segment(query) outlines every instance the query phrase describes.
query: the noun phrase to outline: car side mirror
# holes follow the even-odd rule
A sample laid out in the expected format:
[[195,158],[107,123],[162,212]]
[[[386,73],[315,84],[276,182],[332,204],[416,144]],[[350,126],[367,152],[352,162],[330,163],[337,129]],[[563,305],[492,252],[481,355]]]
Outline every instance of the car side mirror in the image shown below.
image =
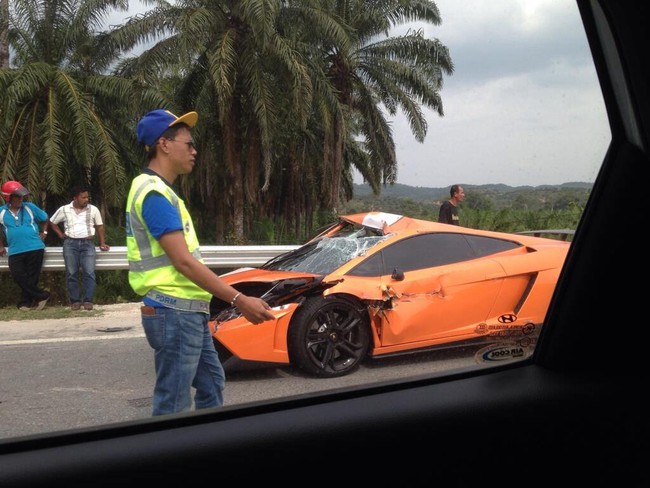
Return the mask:
[[404,279],[404,272],[401,270],[395,267],[391,275],[391,278],[396,281],[403,281]]

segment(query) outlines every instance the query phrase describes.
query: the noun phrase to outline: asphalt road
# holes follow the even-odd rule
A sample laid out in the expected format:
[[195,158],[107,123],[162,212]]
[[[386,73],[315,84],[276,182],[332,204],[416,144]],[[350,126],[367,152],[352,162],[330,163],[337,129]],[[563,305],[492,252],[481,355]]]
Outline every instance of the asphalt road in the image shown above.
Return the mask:
[[[79,316],[71,319],[0,321],[0,442],[4,439],[143,419],[150,417],[152,388],[154,381],[153,355],[141,329],[138,303],[98,306],[104,312],[102,317]],[[355,386],[453,370],[478,367],[472,357],[473,351],[459,350],[366,361],[359,370],[342,378],[324,379],[308,377],[288,366],[235,363],[226,364],[227,381],[225,393],[225,405],[235,405]]]
[[4,321],[0,322],[0,438],[41,433],[146,417],[150,414],[153,367],[152,357],[139,323],[139,303],[97,307],[105,311],[102,317],[81,316],[69,319]]

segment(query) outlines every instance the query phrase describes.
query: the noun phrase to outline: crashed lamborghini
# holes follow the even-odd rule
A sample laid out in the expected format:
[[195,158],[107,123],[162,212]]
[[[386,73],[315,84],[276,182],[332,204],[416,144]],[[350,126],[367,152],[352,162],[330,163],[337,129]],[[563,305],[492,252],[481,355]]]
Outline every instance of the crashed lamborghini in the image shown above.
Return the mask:
[[561,269],[569,248],[568,242],[547,238],[487,231],[431,222],[383,212],[371,212],[344,216],[302,246],[274,258],[257,268],[240,269],[220,276],[243,294],[261,297],[271,306],[275,318],[257,325],[249,323],[235,307],[214,297],[211,303],[210,329],[222,362],[234,358],[244,361],[270,362],[290,365],[318,378],[341,376],[352,372],[368,357],[376,358],[453,347],[475,345],[480,347],[479,359],[489,361],[524,358],[532,354]]

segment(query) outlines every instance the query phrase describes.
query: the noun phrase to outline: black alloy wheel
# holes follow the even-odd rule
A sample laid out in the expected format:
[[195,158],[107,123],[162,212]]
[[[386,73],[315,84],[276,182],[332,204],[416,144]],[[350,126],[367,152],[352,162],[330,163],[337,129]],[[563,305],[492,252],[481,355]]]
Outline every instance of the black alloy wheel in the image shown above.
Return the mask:
[[335,377],[345,375],[353,371],[367,354],[370,343],[370,334],[367,311],[362,305],[346,298],[338,297],[318,297],[307,300],[296,312],[289,327],[287,340],[290,360],[293,365],[309,373],[319,377]]

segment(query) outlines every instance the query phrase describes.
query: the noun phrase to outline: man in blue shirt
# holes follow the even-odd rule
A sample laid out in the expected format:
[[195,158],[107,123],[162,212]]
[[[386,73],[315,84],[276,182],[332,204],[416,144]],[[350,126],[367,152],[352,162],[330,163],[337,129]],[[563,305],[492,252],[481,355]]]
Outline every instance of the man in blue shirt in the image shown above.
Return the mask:
[[156,382],[154,389],[152,415],[161,415],[187,411],[192,407],[192,387],[195,391],[194,406],[196,410],[221,406],[224,400],[225,374],[213,342],[208,324],[210,299],[215,296],[237,307],[250,323],[258,324],[274,318],[269,305],[259,297],[246,295],[225,282],[202,261],[198,239],[191,217],[183,199],[174,185],[181,175],[189,174],[195,165],[197,153],[191,131],[199,117],[195,111],[179,117],[164,109],[156,109],[144,115],[137,125],[137,137],[146,150],[147,166],[132,182],[126,204],[126,236],[129,265],[129,282],[134,291],[143,297],[141,320],[147,341],[154,351]]
[[31,309],[32,304],[36,303],[36,310],[44,308],[51,294],[39,287],[39,283],[45,251],[44,239],[47,234],[48,217],[46,212],[33,203],[23,201],[24,196],[29,195],[28,190],[17,181],[12,180],[3,184],[1,188],[2,197],[7,203],[0,207],[0,225],[3,229],[5,242],[0,238],[0,256],[8,255],[8,264],[11,276],[21,290],[21,294],[17,307],[24,312]]

